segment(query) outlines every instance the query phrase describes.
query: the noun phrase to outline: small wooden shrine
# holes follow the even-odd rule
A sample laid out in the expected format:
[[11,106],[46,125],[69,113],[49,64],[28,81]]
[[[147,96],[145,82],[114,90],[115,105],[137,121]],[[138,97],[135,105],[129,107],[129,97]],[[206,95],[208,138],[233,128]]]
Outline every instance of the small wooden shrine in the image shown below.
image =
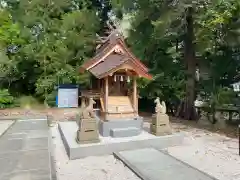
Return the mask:
[[136,79],[140,77],[151,79],[153,78],[148,72],[148,68],[139,60],[132,54],[124,42],[123,36],[115,29],[109,36],[103,39],[101,43],[97,47],[95,56],[91,59],[85,62],[81,67],[81,72],[88,71],[93,75],[91,79],[91,91],[81,91],[82,104],[86,103],[85,101],[91,97],[97,102],[99,102],[99,106],[101,114],[101,119],[109,121],[109,120],[120,119],[126,119],[133,118],[138,116],[138,99],[137,84]]

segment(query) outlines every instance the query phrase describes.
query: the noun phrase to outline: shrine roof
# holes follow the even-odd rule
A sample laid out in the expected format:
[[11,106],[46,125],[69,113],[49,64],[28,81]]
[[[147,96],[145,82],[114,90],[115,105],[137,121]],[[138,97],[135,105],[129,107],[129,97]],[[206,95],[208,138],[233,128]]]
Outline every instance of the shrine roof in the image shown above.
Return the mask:
[[127,60],[132,61],[132,65],[133,65],[135,69],[139,69],[138,73],[139,72],[143,73],[145,78],[152,79],[152,77],[148,72],[148,68],[139,60],[132,54],[125,44],[122,36],[116,31],[109,35],[103,43],[96,51],[96,55],[91,59],[85,62],[81,67],[82,70],[86,70],[91,72],[91,73],[97,77],[98,77],[102,74],[105,73],[122,64]]
[[108,56],[104,59],[105,60],[100,62],[100,63],[89,70],[94,76],[98,77],[105,73],[106,73],[115,68],[125,63],[128,59],[126,56],[118,54],[112,54]]

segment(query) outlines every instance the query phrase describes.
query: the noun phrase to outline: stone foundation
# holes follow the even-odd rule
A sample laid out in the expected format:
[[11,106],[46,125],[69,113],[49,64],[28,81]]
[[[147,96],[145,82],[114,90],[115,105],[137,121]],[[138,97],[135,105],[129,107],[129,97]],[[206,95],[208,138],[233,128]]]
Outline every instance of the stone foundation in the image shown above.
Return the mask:
[[67,122],[59,122],[59,126],[58,126],[65,148],[70,159],[77,159],[86,157],[91,156],[95,156],[110,155],[114,152],[117,152],[127,150],[131,150],[135,149],[153,147],[151,148],[161,149],[182,144],[184,136],[184,133],[175,133],[171,135],[161,136],[156,136],[149,133],[143,130],[139,135],[131,137],[116,138],[99,136],[100,142],[96,143],[82,144],[78,144],[75,139],[76,139],[76,132],[78,128],[77,122],[69,121]]

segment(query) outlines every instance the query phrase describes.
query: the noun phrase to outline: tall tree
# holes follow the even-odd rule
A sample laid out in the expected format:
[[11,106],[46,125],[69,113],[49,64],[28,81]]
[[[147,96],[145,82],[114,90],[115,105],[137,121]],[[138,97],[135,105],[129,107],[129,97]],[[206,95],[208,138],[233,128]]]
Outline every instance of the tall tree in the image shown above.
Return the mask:
[[[115,5],[116,9],[120,9],[124,12],[133,12],[134,16],[132,23],[133,31],[138,31],[139,36],[134,37],[135,41],[138,38],[146,43],[152,36],[158,37],[155,39],[164,39],[169,38],[168,41],[172,42],[171,54],[175,46],[176,52],[171,55],[177,54],[185,67],[186,85],[185,96],[183,105],[179,114],[185,119],[195,119],[196,115],[194,106],[196,83],[195,79],[196,67],[197,65],[203,63],[198,60],[206,58],[204,56],[210,52],[214,52],[216,40],[216,32],[221,32],[217,37],[223,41],[224,37],[221,37],[224,30],[222,27],[223,24],[229,24],[229,21],[238,8],[239,4],[238,0],[214,1],[202,0],[194,1],[186,0],[180,1],[150,0],[121,1],[121,2],[112,0]],[[136,29],[136,23],[146,28]],[[143,47],[139,50],[145,54],[147,51]],[[153,52],[158,49],[154,47],[151,51]],[[139,46],[136,42],[133,46]],[[176,61],[174,56],[172,60]]]
[[26,0],[18,1],[11,1],[5,0],[8,4],[5,8],[10,10],[15,21],[20,25],[22,38],[24,38],[26,44],[19,49],[20,55],[16,57],[19,63],[17,65],[21,74],[22,80],[13,84],[20,90],[27,91],[22,86],[29,87],[28,92],[37,96],[42,99],[46,98],[50,101],[54,101],[55,97],[55,86],[59,83],[78,83],[84,86],[88,83],[88,79],[85,74],[81,76],[78,70],[80,64],[86,59],[91,57],[95,47],[95,35],[99,30],[99,18],[97,15],[97,9],[91,6],[91,1],[55,0],[41,0],[31,1]]

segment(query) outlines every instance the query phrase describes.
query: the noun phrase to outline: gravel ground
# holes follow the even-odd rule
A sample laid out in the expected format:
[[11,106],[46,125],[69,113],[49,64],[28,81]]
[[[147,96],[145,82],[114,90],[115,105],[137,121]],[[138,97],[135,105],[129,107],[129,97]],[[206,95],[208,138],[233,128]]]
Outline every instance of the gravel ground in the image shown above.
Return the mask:
[[70,161],[67,156],[60,135],[56,126],[55,125],[52,129],[53,142],[55,157],[57,176],[58,180],[139,180],[139,178],[119,161],[115,159],[112,155],[106,156],[92,157],[88,157],[83,159],[73,160]]
[[240,180],[240,157],[238,154],[238,140],[207,131],[193,128],[185,130],[187,135],[184,141],[184,145],[173,147],[167,149],[168,153],[177,158],[183,161],[216,178],[220,180]]
[[14,121],[8,120],[0,120],[0,137],[7,129]]
[[[171,155],[221,180],[240,180],[240,156],[238,156],[238,143],[237,139],[228,138],[224,136],[204,130],[178,125],[180,124],[173,124],[174,129],[179,129],[187,134],[183,145],[169,148],[166,149]],[[112,156],[90,157],[83,159],[73,160],[69,161],[56,126],[52,128],[53,143],[54,147],[58,180],[102,180],[139,180],[139,178],[133,174],[130,170]]]

